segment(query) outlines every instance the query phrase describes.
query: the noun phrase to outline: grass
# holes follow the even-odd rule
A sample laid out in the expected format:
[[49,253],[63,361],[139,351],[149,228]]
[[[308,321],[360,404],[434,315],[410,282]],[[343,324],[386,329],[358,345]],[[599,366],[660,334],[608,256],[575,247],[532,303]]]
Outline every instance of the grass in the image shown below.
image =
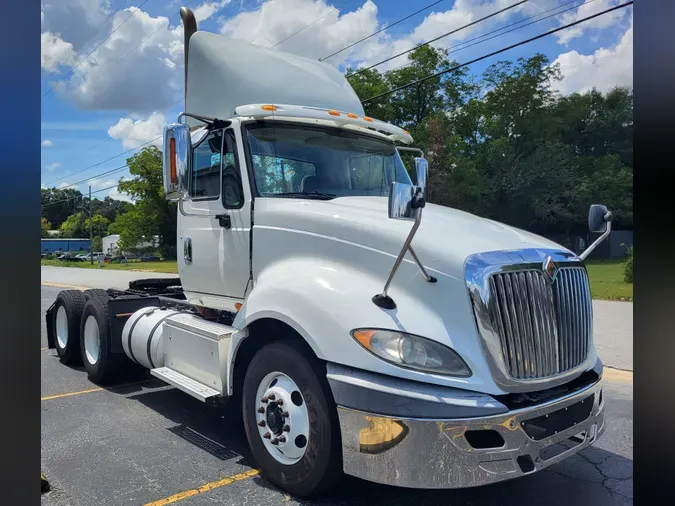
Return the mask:
[[101,268],[96,260],[92,266],[89,261],[81,262],[73,262],[54,260],[41,259],[41,266],[51,266],[77,268],[114,270],[129,271],[139,271],[178,274],[177,261],[162,261],[150,262],[130,261],[125,264],[117,263],[107,263]]
[[594,299],[614,300],[633,301],[633,284],[624,282],[624,277],[625,261],[613,261],[588,261],[587,266],[591,287],[591,292]]
[[[588,261],[587,268],[590,280],[592,296],[595,299],[633,301],[633,284],[624,283],[624,273],[625,261]],[[178,274],[177,261],[140,262],[136,261],[131,261],[126,264],[105,264],[104,269],[108,270],[141,271]],[[41,265],[65,267],[102,269],[96,262],[93,266],[88,262],[65,262],[57,260],[49,260],[41,259]]]

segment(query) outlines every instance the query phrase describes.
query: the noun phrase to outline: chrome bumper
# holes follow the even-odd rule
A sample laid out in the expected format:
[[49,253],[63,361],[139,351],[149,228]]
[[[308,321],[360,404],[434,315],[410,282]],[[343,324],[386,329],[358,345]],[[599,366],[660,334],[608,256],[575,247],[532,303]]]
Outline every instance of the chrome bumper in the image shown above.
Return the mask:
[[[447,420],[395,418],[339,407],[338,411],[342,437],[344,472],[374,482],[412,488],[461,488],[488,484],[518,477],[541,470],[570,456],[595,442],[605,429],[601,380],[591,386],[562,398],[537,406],[490,417]],[[479,431],[495,431],[498,435]]]

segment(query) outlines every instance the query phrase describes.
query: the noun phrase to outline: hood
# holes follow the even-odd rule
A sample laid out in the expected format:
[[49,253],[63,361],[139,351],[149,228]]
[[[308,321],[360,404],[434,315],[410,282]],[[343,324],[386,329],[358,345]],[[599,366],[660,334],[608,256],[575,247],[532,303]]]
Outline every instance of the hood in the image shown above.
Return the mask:
[[[398,254],[412,226],[410,221],[388,219],[388,199],[384,197],[342,197],[326,201],[277,198],[256,198],[255,224],[294,230],[315,234],[394,255]],[[412,245],[425,266],[436,271],[462,279],[465,259],[472,254],[501,250],[540,248],[567,250],[558,244],[531,233],[458,210],[428,203],[424,209],[421,224],[413,240]]]

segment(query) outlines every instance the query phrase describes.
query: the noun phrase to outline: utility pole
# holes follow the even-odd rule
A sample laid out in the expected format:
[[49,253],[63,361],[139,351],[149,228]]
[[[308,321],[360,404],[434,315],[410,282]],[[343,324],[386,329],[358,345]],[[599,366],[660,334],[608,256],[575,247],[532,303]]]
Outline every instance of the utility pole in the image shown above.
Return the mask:
[[92,209],[91,190],[91,186],[89,186],[89,209],[90,225],[89,230],[90,228],[90,260],[92,266],[93,264],[93,220]]

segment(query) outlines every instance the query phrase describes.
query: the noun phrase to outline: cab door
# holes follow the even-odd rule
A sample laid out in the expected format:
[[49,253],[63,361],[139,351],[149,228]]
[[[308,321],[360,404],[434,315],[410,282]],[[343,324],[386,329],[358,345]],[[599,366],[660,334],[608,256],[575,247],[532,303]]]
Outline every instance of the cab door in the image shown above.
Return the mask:
[[242,166],[237,148],[235,131],[231,128],[211,131],[198,145],[193,147],[193,158],[188,177],[188,198],[181,201],[179,209],[178,254],[181,281],[189,301],[209,307],[227,310],[231,309],[232,300],[244,299],[250,272],[251,195],[248,186],[242,184]]

